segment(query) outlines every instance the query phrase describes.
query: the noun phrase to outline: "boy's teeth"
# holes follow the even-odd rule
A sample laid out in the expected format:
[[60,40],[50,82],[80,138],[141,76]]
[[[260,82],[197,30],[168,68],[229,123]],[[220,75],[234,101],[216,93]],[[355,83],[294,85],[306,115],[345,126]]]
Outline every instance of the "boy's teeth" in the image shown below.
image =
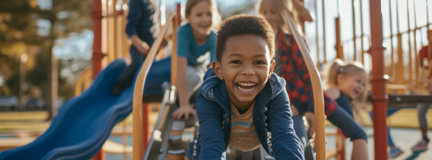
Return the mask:
[[256,84],[252,83],[237,83],[241,86],[254,86]]
[[248,92],[254,90],[256,86],[253,86],[253,87],[249,89],[245,89],[240,86],[242,85],[239,85],[237,86],[239,90],[246,92]]

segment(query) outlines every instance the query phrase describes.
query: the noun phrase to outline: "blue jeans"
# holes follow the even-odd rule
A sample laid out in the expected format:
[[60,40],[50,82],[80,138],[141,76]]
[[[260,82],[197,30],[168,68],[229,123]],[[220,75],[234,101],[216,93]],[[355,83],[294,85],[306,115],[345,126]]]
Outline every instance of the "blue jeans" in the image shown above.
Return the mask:
[[146,57],[146,56],[140,53],[135,47],[131,46],[130,51],[131,60],[131,64],[127,67],[125,69],[122,73],[117,79],[117,82],[115,83],[119,83],[123,85],[124,86],[128,86],[132,84],[136,73],[141,65],[144,61]]
[[[352,141],[356,139],[365,139],[367,142],[367,136],[365,132],[359,124],[354,120],[352,108],[348,106],[339,106],[338,104],[338,106],[334,112],[330,115],[329,115],[327,119],[333,124],[342,130],[347,136],[351,138],[351,142]],[[306,144],[307,142],[307,134],[305,128],[303,124],[302,115],[297,115],[299,116],[294,116],[292,117],[294,124],[294,128],[297,135],[303,143],[303,139],[306,139]],[[299,108],[301,107],[296,107]]]

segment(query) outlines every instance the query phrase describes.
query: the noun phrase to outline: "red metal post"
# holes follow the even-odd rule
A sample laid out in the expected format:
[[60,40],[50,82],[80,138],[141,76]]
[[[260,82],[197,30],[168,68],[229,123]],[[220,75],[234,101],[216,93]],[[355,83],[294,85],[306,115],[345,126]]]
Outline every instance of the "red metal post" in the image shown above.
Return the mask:
[[[93,46],[93,54],[92,58],[93,68],[93,78],[94,80],[100,71],[101,71],[102,67],[102,60],[105,55],[102,51],[102,22],[103,15],[102,14],[102,4],[101,0],[93,0],[93,4],[91,14],[93,21],[93,31],[94,35]],[[103,150],[101,149],[93,158],[93,160],[103,160],[105,159],[105,155]]]
[[94,35],[93,46],[93,53],[92,57],[93,69],[93,78],[95,78],[102,69],[102,59],[103,59],[105,55],[102,51],[102,17],[103,19],[102,10],[102,5],[101,0],[93,0],[93,4],[91,14],[92,14],[93,24],[93,31]]
[[[179,2],[176,6],[176,12],[177,18],[176,16],[177,20],[177,24],[179,27],[182,21],[181,20],[182,17],[181,16],[181,5]],[[176,33],[175,31],[174,33]]]
[[371,54],[372,60],[372,71],[370,81],[372,85],[372,94],[374,126],[374,138],[375,158],[373,159],[379,160],[383,160],[387,159],[387,142],[388,144],[386,125],[386,120],[387,106],[388,96],[386,93],[386,80],[384,77],[384,65],[383,52],[385,49],[382,44],[383,44],[382,24],[381,7],[381,0],[369,0],[370,6],[371,44],[371,46],[368,52]]

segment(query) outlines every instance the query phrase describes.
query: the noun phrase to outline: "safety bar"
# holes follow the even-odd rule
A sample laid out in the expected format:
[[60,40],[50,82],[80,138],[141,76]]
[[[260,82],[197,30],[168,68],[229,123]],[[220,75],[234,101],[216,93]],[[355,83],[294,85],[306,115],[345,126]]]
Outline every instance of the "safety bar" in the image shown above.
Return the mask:
[[[133,100],[133,151],[132,156],[133,160],[142,160],[144,156],[144,152],[146,148],[148,140],[148,132],[147,121],[143,122],[144,118],[148,119],[148,109],[142,107],[143,93],[144,89],[145,81],[147,77],[148,73],[163,39],[165,36],[170,26],[172,25],[173,31],[173,50],[172,55],[176,56],[176,35],[177,27],[176,18],[175,14],[171,14],[167,20],[167,22],[157,37],[150,50],[144,63],[139,71],[134,87]],[[173,57],[172,57],[171,61],[177,60]],[[173,66],[170,67],[173,68]]]
[[92,79],[93,68],[91,67],[89,67],[83,71],[82,72],[77,80],[76,84],[75,85],[74,95],[77,96],[79,95],[85,90],[89,87]]
[[286,21],[298,45],[302,55],[305,61],[311,79],[313,91],[314,100],[315,124],[315,142],[316,160],[326,160],[325,135],[325,128],[324,124],[325,120],[324,107],[324,101],[323,90],[320,77],[319,72],[311,59],[310,52],[304,40],[298,32],[292,16],[290,13],[284,12],[286,13],[282,13],[283,20]]

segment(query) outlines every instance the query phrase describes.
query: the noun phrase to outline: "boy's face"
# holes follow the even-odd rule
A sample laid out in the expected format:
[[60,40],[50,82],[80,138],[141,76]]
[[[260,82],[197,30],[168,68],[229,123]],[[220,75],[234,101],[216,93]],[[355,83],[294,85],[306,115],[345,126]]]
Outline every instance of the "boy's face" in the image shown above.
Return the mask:
[[227,39],[224,51],[220,62],[213,62],[213,69],[215,73],[220,79],[225,81],[228,94],[231,102],[237,107],[246,107],[251,106],[257,94],[264,88],[274,69],[274,61],[271,59],[268,45],[265,39],[259,36],[253,35],[239,35],[230,37]]

